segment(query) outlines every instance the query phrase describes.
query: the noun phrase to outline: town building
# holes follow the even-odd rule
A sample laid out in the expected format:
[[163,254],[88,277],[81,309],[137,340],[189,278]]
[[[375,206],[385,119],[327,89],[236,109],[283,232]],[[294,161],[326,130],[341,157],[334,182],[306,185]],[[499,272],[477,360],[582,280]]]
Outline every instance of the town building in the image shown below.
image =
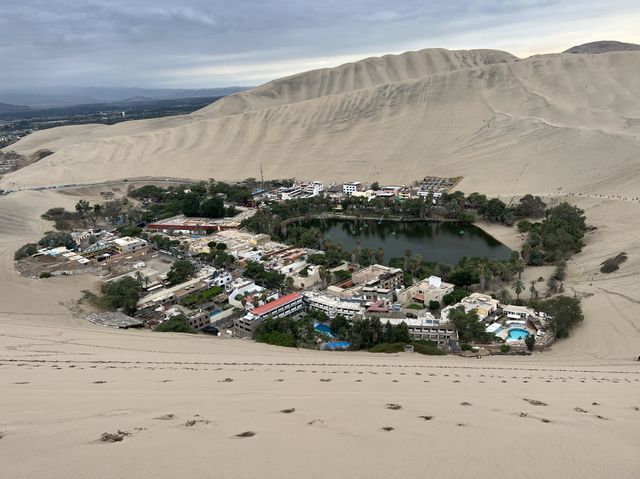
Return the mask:
[[303,189],[300,185],[295,184],[290,187],[284,187],[280,188],[279,192],[280,194],[280,198],[285,201],[294,199],[299,198],[305,195],[305,191]]
[[490,296],[479,293],[474,293],[464,298],[457,304],[448,306],[442,309],[441,314],[441,318],[442,322],[448,322],[448,318],[451,311],[456,308],[463,307],[466,313],[467,312],[474,310],[480,320],[484,320],[498,309],[499,304],[498,300],[491,298]]
[[438,276],[431,276],[428,278],[420,281],[397,293],[398,302],[405,305],[415,302],[428,306],[430,301],[437,301],[442,304],[444,296],[452,292],[455,287],[453,284],[445,282]]
[[357,301],[350,301],[345,299],[310,291],[303,292],[304,302],[307,308],[311,310],[323,311],[331,320],[339,315],[343,316],[349,319],[364,313],[364,307]]
[[300,313],[304,310],[303,296],[298,293],[291,293],[256,308],[242,317],[234,319],[234,327],[238,335],[255,337],[257,326],[264,320],[270,317],[275,318],[280,318]]
[[129,237],[118,238],[112,241],[116,249],[119,254],[129,254],[143,249],[147,247],[148,245],[147,241],[139,238]]
[[251,280],[243,278],[238,278],[225,285],[225,292],[227,292],[229,297],[229,304],[235,307],[242,308],[243,306],[241,301],[235,298],[241,297],[243,298],[250,294],[252,295],[264,292],[265,288],[257,285]]
[[304,185],[304,193],[309,197],[313,197],[317,196],[324,191],[324,186],[322,182],[318,181],[314,181]]
[[439,320],[433,317],[430,313],[426,313],[425,315],[417,318],[381,317],[380,321],[383,325],[388,322],[392,325],[397,325],[404,322],[407,326],[410,336],[416,340],[427,340],[436,342],[438,349],[449,350],[455,347],[454,345],[458,340],[458,336],[457,331],[452,328],[442,324]]
[[350,182],[348,183],[343,184],[343,193],[347,195],[351,195],[357,191],[361,191],[365,188],[361,182]]

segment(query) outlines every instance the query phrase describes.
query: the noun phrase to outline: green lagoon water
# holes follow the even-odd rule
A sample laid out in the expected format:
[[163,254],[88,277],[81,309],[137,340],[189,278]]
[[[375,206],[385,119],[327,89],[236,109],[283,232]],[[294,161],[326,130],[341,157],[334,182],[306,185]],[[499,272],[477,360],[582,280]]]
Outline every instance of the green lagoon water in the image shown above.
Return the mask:
[[407,222],[335,219],[321,219],[301,222],[301,226],[319,228],[327,238],[336,243],[342,244],[345,250],[352,251],[360,241],[360,247],[374,249],[383,248],[385,252],[385,261],[394,257],[403,257],[406,250],[411,250],[412,254],[420,253],[425,261],[446,263],[454,265],[463,257],[485,257],[497,260],[509,259],[511,250],[476,226],[450,222]]

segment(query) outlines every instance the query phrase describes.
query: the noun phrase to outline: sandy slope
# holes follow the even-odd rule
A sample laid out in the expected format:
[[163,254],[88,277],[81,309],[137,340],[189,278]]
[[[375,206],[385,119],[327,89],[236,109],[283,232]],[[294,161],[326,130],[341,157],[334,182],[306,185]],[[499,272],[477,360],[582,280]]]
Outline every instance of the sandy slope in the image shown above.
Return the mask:
[[[56,153],[35,165],[6,176],[0,186],[11,187],[149,175],[149,171],[176,177],[235,179],[259,175],[261,163],[266,177],[296,176],[308,179],[341,180],[352,177],[409,183],[424,174],[465,175],[464,188],[490,188],[497,176],[503,178],[501,193],[519,193],[525,187],[538,192],[554,193],[559,187],[566,191],[607,193],[612,180],[621,194],[638,196],[637,180],[640,168],[637,154],[640,144],[640,107],[636,93],[640,88],[640,52],[616,52],[597,55],[553,55],[435,73],[426,76],[320,96],[306,92],[301,102],[294,87],[288,95],[279,96],[276,87],[269,92],[278,100],[264,101],[265,92],[243,94],[253,102],[243,113],[214,117],[231,98],[212,105],[212,119],[201,113],[190,119],[164,120],[165,127],[154,128],[138,121],[126,135],[126,123],[99,138],[74,133],[66,146],[64,138],[57,141]],[[318,73],[305,74],[312,86]],[[603,176],[603,156],[610,160]],[[33,140],[24,147],[31,151],[37,142]],[[276,106],[257,108],[262,101]],[[20,152],[24,145],[12,145]]]
[[[0,198],[0,426],[0,460],[6,477],[251,477],[398,477],[499,477],[637,478],[640,443],[640,363],[632,361],[640,352],[640,299],[637,279],[640,274],[640,209],[638,183],[640,54],[631,52],[594,55],[552,55],[505,63],[482,61],[451,63],[449,53],[425,53],[439,67],[409,68],[411,55],[374,60],[282,81],[214,106],[191,117],[42,132],[14,145],[21,152],[50,146],[57,154],[3,179],[0,185],[40,185],[153,175],[235,179],[257,175],[262,162],[266,175],[329,179],[364,178],[409,182],[424,174],[465,175],[461,188],[505,197],[528,192],[547,195],[550,203],[567,199],[586,209],[589,223],[598,228],[586,237],[587,246],[570,262],[567,291],[584,296],[585,322],[569,339],[534,357],[472,360],[405,355],[333,354],[272,348],[241,341],[101,329],[73,317],[73,302],[84,288],[96,286],[88,277],[39,281],[20,278],[12,268],[12,252],[24,242],[36,240],[50,226],[38,216],[51,206],[73,207],[77,197],[50,192],[19,192]],[[622,251],[630,256],[618,273],[599,275],[598,263]],[[98,443],[99,434],[121,428],[134,433],[119,444]],[[493,225],[482,226],[514,248],[520,242],[512,230]],[[195,415],[211,422],[184,426]],[[234,434],[254,430],[254,438],[237,439]],[[548,406],[534,406],[523,399],[543,400]],[[403,405],[397,412],[386,409],[387,402]],[[530,270],[527,281],[547,270]],[[291,415],[278,412],[284,408],[297,408]],[[376,74],[379,62],[388,75]]]
[[[19,332],[2,321],[0,325],[1,431],[0,459],[7,477],[51,478],[172,477],[371,477],[497,477],[635,478],[640,464],[638,426],[640,422],[640,380],[638,368],[623,366],[566,365],[547,361],[434,359],[409,355],[327,354],[264,347],[240,341],[100,330],[66,329],[21,325]],[[101,443],[100,434],[120,429],[132,432],[122,443]],[[254,437],[239,439],[234,435],[247,431],[256,432]],[[543,401],[547,406],[534,406],[524,399]],[[386,409],[389,403],[400,404],[400,410]],[[191,419],[202,421],[190,427],[184,424]],[[279,411],[296,408],[290,415]]]

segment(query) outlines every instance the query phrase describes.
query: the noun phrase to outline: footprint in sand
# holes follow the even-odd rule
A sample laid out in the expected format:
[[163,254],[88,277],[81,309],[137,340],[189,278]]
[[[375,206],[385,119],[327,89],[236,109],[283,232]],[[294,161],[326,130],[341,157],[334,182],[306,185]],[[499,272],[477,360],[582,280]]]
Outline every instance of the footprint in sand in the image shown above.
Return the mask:
[[523,400],[534,406],[548,406],[548,404],[542,401],[531,399],[523,398]]
[[323,425],[327,423],[323,420],[319,419],[315,419],[313,420],[308,422],[307,425],[311,426],[314,425]]
[[169,413],[155,418],[153,419],[160,420],[171,420],[175,418],[175,416],[173,413]]
[[280,412],[286,414],[290,414],[296,411],[296,409],[294,408],[289,408],[281,410],[280,411]]
[[131,432],[121,430],[117,430],[117,432],[115,433],[104,432],[100,437],[101,442],[119,442],[123,441],[125,437],[131,436]]
[[387,409],[394,410],[398,410],[402,409],[402,406],[398,404],[392,403],[388,403],[386,406]]
[[431,421],[433,418],[433,416],[428,416],[424,415],[422,416],[418,416],[418,418],[423,419],[425,421]]
[[329,382],[332,380],[329,378],[322,378],[321,377],[320,382]]
[[574,411],[581,413],[587,413],[588,411],[581,408],[581,407],[578,407],[574,408]]
[[383,431],[388,432],[395,430],[395,428],[394,427],[386,426],[381,428]]
[[20,385],[31,384],[27,381],[22,381],[18,382],[14,382],[13,384]]
[[108,382],[106,381],[101,380],[99,381],[94,381],[93,384],[104,384]]
[[248,438],[252,437],[256,435],[256,433],[252,431],[246,431],[235,435],[236,438]]
[[466,402],[461,402],[460,405],[463,406],[471,406],[471,403],[464,401]]
[[198,424],[208,424],[211,422],[207,419],[201,418],[194,418],[186,421],[185,424],[186,427],[192,427]]

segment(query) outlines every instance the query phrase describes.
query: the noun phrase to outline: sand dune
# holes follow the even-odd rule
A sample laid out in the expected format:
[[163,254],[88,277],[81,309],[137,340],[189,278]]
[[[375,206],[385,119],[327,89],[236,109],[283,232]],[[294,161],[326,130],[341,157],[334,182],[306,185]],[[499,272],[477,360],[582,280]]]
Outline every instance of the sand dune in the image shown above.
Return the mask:
[[[503,194],[521,192],[523,181],[530,190],[552,192],[561,187],[566,191],[607,191],[608,180],[616,181],[617,192],[636,196],[640,164],[636,159],[640,141],[640,107],[636,93],[640,88],[640,52],[614,52],[597,55],[548,55],[522,60],[451,69],[415,69],[425,76],[359,88],[351,81],[343,93],[335,93],[339,80],[320,82],[318,78],[331,78],[331,70],[308,73],[230,97],[192,116],[149,123],[144,121],[120,124],[113,127],[94,128],[84,136],[79,128],[66,138],[55,132],[12,145],[18,152],[47,147],[56,153],[33,166],[5,176],[0,185],[10,187],[146,176],[151,172],[174,177],[237,179],[258,175],[262,164],[266,177],[296,176],[303,179],[337,180],[351,177],[405,183],[426,174],[464,175],[463,188],[489,187],[496,175],[506,178],[501,184]],[[601,168],[603,156],[610,159],[604,176]],[[549,179],[548,168],[562,169]],[[368,70],[351,65],[345,72]],[[306,77],[309,85],[305,90],[299,86]],[[363,85],[374,83],[367,74]]]
[[[76,302],[82,289],[98,287],[89,277],[31,280],[18,276],[12,265],[13,250],[51,227],[38,216],[52,205],[73,208],[75,193],[22,191],[0,198],[0,441],[0,461],[6,477],[215,477],[425,477],[497,477],[636,478],[640,462],[640,362],[640,297],[636,279],[640,276],[640,161],[640,75],[640,52],[548,55],[519,60],[503,52],[430,50],[380,58],[294,76],[228,98],[193,115],[104,126],[69,127],[35,133],[10,148],[26,153],[48,147],[56,154],[0,180],[0,188],[164,175],[173,177],[235,179],[258,175],[261,163],[268,178],[355,179],[410,182],[424,175],[465,175],[461,187],[506,199],[528,192],[543,195],[551,205],[565,199],[585,209],[591,226],[583,251],[570,260],[566,290],[583,298],[585,323],[549,351],[526,358],[467,359],[406,354],[326,353],[275,348],[240,340],[105,329],[80,320]],[[600,262],[623,251],[630,257],[620,270],[607,276],[598,272]],[[521,244],[514,230],[495,225],[481,226],[515,249]],[[527,269],[526,281],[548,273],[543,269]],[[96,189],[84,188],[81,196],[100,198]]]

